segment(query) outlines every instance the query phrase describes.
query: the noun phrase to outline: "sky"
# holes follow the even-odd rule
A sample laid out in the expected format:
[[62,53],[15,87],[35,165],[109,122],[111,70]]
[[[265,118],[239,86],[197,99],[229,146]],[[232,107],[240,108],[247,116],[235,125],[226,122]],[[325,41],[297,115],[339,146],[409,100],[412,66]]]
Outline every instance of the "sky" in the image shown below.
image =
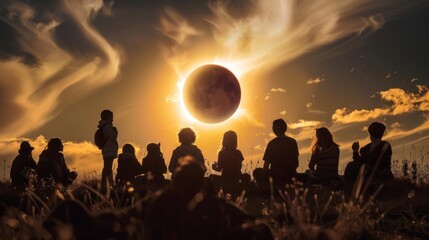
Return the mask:
[[[36,148],[32,153],[36,161],[50,138],[58,137],[63,140],[65,158],[69,167],[84,175],[100,174],[102,166],[101,152],[92,143],[101,110],[109,109],[114,112],[114,124],[119,131],[118,144],[132,143],[136,147],[139,160],[144,158],[146,145],[151,142],[160,143],[167,165],[175,147],[179,145],[177,135],[181,128],[192,127],[197,134],[196,145],[201,149],[208,163],[216,161],[224,131],[233,130],[238,134],[239,147],[245,158],[243,170],[248,172],[255,167],[262,165],[262,156],[267,144],[274,136],[270,130],[273,119],[282,118],[288,123],[288,135],[297,139],[300,151],[300,173],[307,168],[312,138],[317,127],[328,127],[341,148],[340,161],[341,169],[351,158],[351,144],[358,140],[362,146],[369,142],[366,127],[373,121],[381,121],[388,127],[384,138],[392,144],[394,152],[393,160],[413,160],[427,162],[429,154],[429,67],[429,1],[323,0],[248,0],[226,1],[169,0],[153,1],[50,0],[40,1],[1,0],[0,8],[0,178],[8,178],[10,165],[17,153],[21,140],[28,140]],[[182,100],[182,88],[188,75],[196,68],[205,64],[217,64],[226,67],[236,75],[241,85],[241,101],[237,111],[230,119],[218,124],[207,124],[190,117]]]

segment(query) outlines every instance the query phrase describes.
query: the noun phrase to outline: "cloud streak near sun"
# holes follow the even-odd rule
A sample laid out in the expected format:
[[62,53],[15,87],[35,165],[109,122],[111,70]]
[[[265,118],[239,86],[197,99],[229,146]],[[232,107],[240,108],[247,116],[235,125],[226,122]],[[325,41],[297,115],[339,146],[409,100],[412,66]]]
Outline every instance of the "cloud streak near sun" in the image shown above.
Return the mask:
[[[0,138],[20,136],[39,127],[57,115],[66,104],[61,98],[64,93],[73,89],[74,100],[111,81],[118,75],[120,63],[120,53],[97,30],[91,23],[92,19],[105,7],[102,0],[83,1],[75,0],[57,1],[55,9],[42,10],[20,1],[13,1],[1,7],[2,9],[0,20],[7,25],[15,39],[11,42],[17,45],[17,50],[8,52],[5,58],[0,63],[0,84],[10,99],[4,109],[15,113],[0,129]],[[67,31],[69,26],[73,26],[72,33],[79,40],[78,35],[86,44],[86,49],[79,49],[81,42],[64,39],[61,43],[55,33],[60,30]]]
[[[211,46],[213,50],[212,60],[220,59],[224,62],[232,63],[240,72],[245,73],[257,69],[275,67],[296,58],[317,48],[347,37],[354,37],[370,33],[382,27],[386,17],[392,17],[392,13],[410,4],[405,1],[398,1],[348,0],[344,1],[316,0],[299,1],[291,0],[275,0],[271,1],[259,0],[249,0],[244,10],[236,11],[228,1],[215,1],[208,4],[212,14],[205,19],[211,28],[211,38],[215,40],[215,45]],[[195,36],[199,36],[202,30],[191,24],[192,19],[188,19],[168,6],[161,18],[160,31],[166,36],[174,40],[172,44],[166,46],[169,62],[178,70],[187,71],[186,52],[190,51],[195,44],[190,44]]]

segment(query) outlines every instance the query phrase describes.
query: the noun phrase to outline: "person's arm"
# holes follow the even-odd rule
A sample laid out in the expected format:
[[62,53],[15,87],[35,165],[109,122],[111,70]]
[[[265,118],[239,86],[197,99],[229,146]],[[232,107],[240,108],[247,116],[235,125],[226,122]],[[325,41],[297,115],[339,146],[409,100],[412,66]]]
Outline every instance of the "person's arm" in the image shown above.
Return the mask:
[[223,157],[222,152],[219,152],[218,156],[218,160],[217,164],[212,164],[212,169],[218,172],[221,172],[223,169]]
[[200,163],[204,171],[204,174],[207,170],[205,164],[204,156],[203,155],[200,149],[198,149],[198,150],[195,157],[197,161],[198,162]]
[[17,160],[15,157],[15,159],[12,163],[12,164],[10,172],[10,178],[12,181],[16,181],[17,179],[18,174],[19,176],[19,172],[17,164]]
[[265,170],[269,170],[270,165],[271,161],[271,150],[272,152],[271,147],[271,142],[269,143],[268,144],[263,157],[264,164],[263,167]]
[[386,144],[388,144],[388,146],[381,160],[381,162],[379,168],[379,169],[384,170],[390,170],[391,168],[391,162],[392,150],[391,145],[387,142],[383,143]]
[[316,163],[316,155],[313,153],[310,158],[310,161],[308,167],[310,170],[314,170]]
[[160,166],[160,172],[164,174],[165,173],[167,172],[167,169],[164,158],[161,156],[160,159],[160,164],[159,162]]
[[175,152],[177,151],[173,151],[173,153],[171,159],[169,163],[168,169],[170,173],[174,173],[175,170],[177,166],[178,162],[179,155]]
[[143,173],[146,173],[148,168],[147,165],[147,161],[148,161],[146,157],[142,159],[142,161],[141,168]]
[[65,178],[67,178],[69,173],[70,173],[70,171],[67,166],[65,160],[64,155],[62,154],[60,154],[61,163],[62,173]]
[[298,167],[299,165],[299,152],[298,145],[295,139],[294,141],[295,149],[295,155],[294,153],[293,165],[295,171]]

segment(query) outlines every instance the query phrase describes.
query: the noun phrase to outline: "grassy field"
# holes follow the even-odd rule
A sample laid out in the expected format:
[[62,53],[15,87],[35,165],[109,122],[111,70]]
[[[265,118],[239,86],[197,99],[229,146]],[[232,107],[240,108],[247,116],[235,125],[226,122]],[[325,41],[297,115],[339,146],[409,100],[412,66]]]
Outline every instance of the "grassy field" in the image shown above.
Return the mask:
[[[240,224],[241,228],[263,225],[269,228],[274,239],[429,239],[429,168],[426,164],[404,161],[394,163],[395,181],[385,185],[373,184],[366,186],[365,182],[345,195],[343,183],[338,182],[322,185],[305,185],[297,181],[283,189],[276,189],[272,187],[256,187],[252,182],[235,194],[225,194],[222,190],[216,189],[216,198],[222,199],[240,209],[249,217],[245,224]],[[0,239],[66,239],[85,238],[76,236],[77,231],[87,231],[79,225],[83,222],[95,220],[104,227],[97,234],[97,239],[149,239],[145,231],[148,221],[142,209],[148,208],[149,201],[160,194],[152,186],[130,185],[115,188],[103,193],[99,192],[100,184],[96,176],[87,176],[78,182],[67,188],[52,188],[46,184],[19,194],[10,187],[8,183],[1,183],[0,188],[2,205],[0,209],[1,218]],[[79,207],[75,211],[78,217],[78,224],[71,221],[67,223],[54,223],[55,230],[50,229],[49,220],[58,213],[58,203],[70,200],[84,206],[86,212],[79,215]],[[264,239],[264,237],[258,236],[255,231],[255,239]]]

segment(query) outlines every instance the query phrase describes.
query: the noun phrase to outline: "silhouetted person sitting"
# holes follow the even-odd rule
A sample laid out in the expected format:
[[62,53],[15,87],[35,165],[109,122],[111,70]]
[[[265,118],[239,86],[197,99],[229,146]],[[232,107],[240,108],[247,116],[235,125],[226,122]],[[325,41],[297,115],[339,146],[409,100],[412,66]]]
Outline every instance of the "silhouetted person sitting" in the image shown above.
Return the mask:
[[52,179],[55,183],[59,183],[65,186],[70,185],[76,178],[78,174],[74,171],[70,171],[67,166],[62,152],[63,150],[63,145],[61,139],[57,138],[54,138],[49,140],[47,147],[41,154],[39,157],[39,160],[37,164],[36,170],[39,177],[42,178]]
[[119,183],[123,183],[121,184],[128,182],[132,183],[136,176],[143,173],[142,168],[136,157],[135,152],[135,148],[130,144],[125,144],[122,149],[122,153],[118,155],[118,165],[117,169],[116,182]]
[[375,175],[374,176],[375,180],[384,181],[389,181],[395,179],[391,171],[391,163],[392,149],[389,142],[385,141],[382,141],[382,137],[386,128],[384,124],[378,122],[374,122],[369,125],[368,130],[370,137],[370,143],[363,147],[359,151],[359,142],[354,142],[352,146],[353,152],[353,161],[348,164],[345,171],[345,180],[350,183],[355,181],[357,179],[359,171],[361,165],[365,164],[365,176],[367,177],[374,171]]
[[179,141],[182,144],[174,150],[168,167],[169,172],[174,173],[176,168],[179,166],[179,159],[184,157],[187,156],[192,156],[198,164],[199,163],[205,170],[204,162],[204,158],[200,149],[195,145],[192,144],[196,141],[196,136],[194,132],[191,128],[185,128],[180,131],[178,135]]
[[148,177],[145,178],[150,179],[152,179],[156,181],[161,181],[165,179],[163,174],[167,172],[167,168],[160,147],[160,143],[156,144],[155,143],[151,143],[147,145],[147,153],[146,157],[143,158],[142,163],[142,169],[143,173]]
[[13,160],[10,173],[11,183],[13,187],[23,191],[28,184],[29,176],[34,171],[36,167],[36,163],[32,156],[32,151],[35,149],[26,141],[21,142],[18,156]]
[[278,119],[273,121],[272,129],[274,133],[277,137],[270,141],[268,144],[263,157],[264,163],[264,169],[268,170],[270,177],[272,177],[274,185],[284,187],[285,183],[290,182],[292,178],[296,176],[297,174],[296,170],[299,164],[298,159],[299,153],[298,146],[296,140],[292,138],[285,135],[287,128],[286,122],[282,119]]
[[315,139],[317,139],[311,149],[312,153],[308,167],[310,168],[306,172],[310,181],[314,183],[322,182],[325,180],[338,180],[338,173],[339,157],[340,151],[338,145],[333,140],[333,136],[327,128],[324,127],[316,129]]
[[218,162],[212,165],[213,170],[217,171],[222,172],[221,178],[224,188],[227,186],[233,187],[238,184],[241,176],[241,172],[242,162],[244,158],[240,150],[237,149],[237,134],[233,131],[228,131],[224,133],[222,144],[222,148],[218,155]]

